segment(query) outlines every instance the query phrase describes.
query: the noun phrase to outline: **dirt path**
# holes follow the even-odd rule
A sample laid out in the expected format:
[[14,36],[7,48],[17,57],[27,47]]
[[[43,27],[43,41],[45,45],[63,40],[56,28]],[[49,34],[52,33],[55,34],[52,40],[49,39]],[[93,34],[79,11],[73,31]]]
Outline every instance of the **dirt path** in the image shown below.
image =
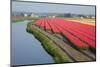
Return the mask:
[[68,56],[69,54],[69,57],[73,59],[75,61],[92,61],[93,59],[84,54],[70,46],[70,45],[66,43],[60,39],[56,37],[49,33],[48,33],[45,31],[41,29],[34,25],[33,24],[33,29],[36,29],[44,34],[49,38],[55,42],[57,46],[61,48]]

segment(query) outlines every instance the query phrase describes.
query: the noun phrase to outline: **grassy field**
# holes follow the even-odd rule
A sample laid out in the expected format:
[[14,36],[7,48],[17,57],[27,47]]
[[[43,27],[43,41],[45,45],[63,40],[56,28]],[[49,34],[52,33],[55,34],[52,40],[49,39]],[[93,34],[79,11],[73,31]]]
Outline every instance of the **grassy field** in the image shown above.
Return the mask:
[[28,17],[16,16],[12,16],[11,19],[12,22],[18,22],[26,20],[35,20],[39,18],[34,17]]
[[70,57],[66,55],[59,47],[55,45],[55,43],[46,36],[41,32],[40,32],[37,30],[32,28],[32,24],[30,22],[27,26],[27,32],[28,32],[34,35],[42,44],[42,45],[47,52],[54,58],[55,63],[60,63],[69,62],[73,62],[68,58]]

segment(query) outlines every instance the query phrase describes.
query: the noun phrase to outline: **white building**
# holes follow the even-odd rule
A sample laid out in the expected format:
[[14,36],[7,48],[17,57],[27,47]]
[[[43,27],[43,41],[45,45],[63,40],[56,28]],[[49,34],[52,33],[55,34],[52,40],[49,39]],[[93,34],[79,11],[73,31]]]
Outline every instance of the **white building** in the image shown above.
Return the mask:
[[24,13],[24,17],[27,17],[29,15],[25,14]]

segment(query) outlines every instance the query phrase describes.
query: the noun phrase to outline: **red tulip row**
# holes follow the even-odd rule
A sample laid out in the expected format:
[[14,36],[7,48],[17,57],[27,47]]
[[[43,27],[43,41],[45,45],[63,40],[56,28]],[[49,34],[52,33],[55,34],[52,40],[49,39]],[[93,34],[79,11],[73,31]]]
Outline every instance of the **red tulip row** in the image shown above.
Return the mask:
[[34,24],[38,25],[46,29],[52,30],[54,32],[59,33],[60,32],[61,33],[72,42],[75,46],[82,47],[91,47],[95,48],[96,47],[95,38],[96,34],[95,36],[95,26],[88,25],[79,23],[77,22],[69,21],[59,18],[42,18],[38,20],[33,23]]

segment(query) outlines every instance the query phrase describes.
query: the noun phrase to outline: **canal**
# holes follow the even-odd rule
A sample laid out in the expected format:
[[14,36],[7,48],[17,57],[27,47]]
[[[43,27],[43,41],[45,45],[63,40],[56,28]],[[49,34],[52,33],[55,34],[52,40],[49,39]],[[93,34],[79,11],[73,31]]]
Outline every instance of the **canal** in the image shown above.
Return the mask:
[[11,64],[14,65],[20,65],[35,64],[43,64],[54,63],[53,59],[44,49],[39,41],[31,34],[26,31],[27,23],[29,23],[29,21],[21,21],[23,22],[18,22],[12,23],[11,38]]

